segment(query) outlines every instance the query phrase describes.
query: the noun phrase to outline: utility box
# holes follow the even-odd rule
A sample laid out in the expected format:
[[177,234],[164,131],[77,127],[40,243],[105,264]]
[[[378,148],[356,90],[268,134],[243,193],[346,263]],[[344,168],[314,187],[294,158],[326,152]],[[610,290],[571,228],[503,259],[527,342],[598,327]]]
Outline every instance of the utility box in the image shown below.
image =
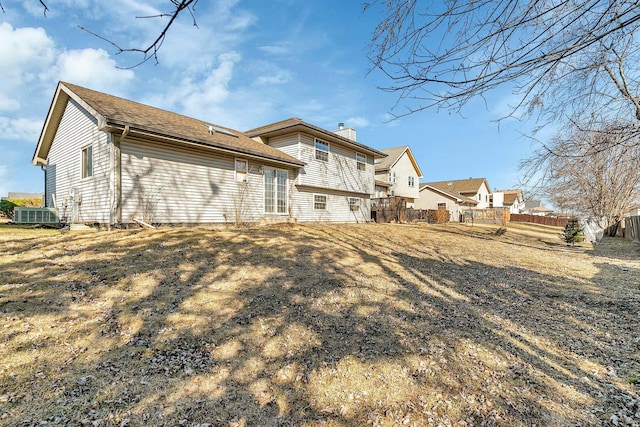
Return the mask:
[[44,208],[22,207],[16,207],[14,210],[14,222],[20,224],[48,224],[59,223],[59,218],[57,209],[53,208]]

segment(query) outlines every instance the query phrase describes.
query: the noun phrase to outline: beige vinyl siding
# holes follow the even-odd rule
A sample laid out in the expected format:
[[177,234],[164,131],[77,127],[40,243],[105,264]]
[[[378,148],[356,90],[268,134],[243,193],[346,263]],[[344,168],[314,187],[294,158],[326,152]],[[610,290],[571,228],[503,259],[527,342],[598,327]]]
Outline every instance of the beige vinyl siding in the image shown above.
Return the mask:
[[[364,195],[309,187],[296,186],[291,198],[292,202],[291,207],[292,216],[296,218],[299,222],[365,222],[370,220],[370,201],[369,197]],[[327,206],[326,210],[314,210],[314,195],[321,195],[327,195]],[[350,197],[360,198],[360,210],[357,212],[350,211],[349,202]]]
[[450,221],[454,222],[458,222],[465,208],[457,203],[455,199],[445,196],[438,192],[433,191],[428,188],[424,188],[419,193],[419,198],[415,200],[414,208],[419,209],[431,209],[433,210],[438,209],[438,203],[446,203],[446,208],[450,213]]
[[329,161],[316,160],[315,155],[315,137],[304,133],[296,133],[280,137],[269,139],[269,145],[282,151],[306,163],[301,172],[297,183],[301,185],[344,191],[369,194],[373,194],[374,188],[374,177],[373,156],[367,155],[366,171],[357,170],[356,149],[351,149],[334,142],[329,138],[318,138],[329,143]]
[[246,183],[236,181],[234,162],[235,158],[175,146],[166,146],[138,141],[124,140],[121,145],[122,222],[130,222],[132,217],[144,218],[156,223],[190,223],[251,222],[259,220],[263,216],[263,178],[260,172],[261,165],[249,160]]
[[[411,199],[417,199],[419,195],[419,180],[418,175],[406,151],[391,168],[395,173],[396,177],[396,181],[393,187],[395,191],[395,195]],[[413,187],[409,187],[409,176],[413,177],[414,183]],[[412,207],[413,203],[412,200],[408,205],[408,207]]]
[[[55,194],[56,203],[62,222],[68,222],[71,218],[73,203],[70,195],[75,188],[82,202],[78,206],[78,222],[93,222],[108,223],[110,219],[109,156],[109,135],[97,129],[97,120],[77,104],[74,100],[70,100],[66,107],[48,155],[47,194],[51,204],[52,194]],[[81,156],[82,148],[92,144],[93,156],[93,176],[81,179]]]

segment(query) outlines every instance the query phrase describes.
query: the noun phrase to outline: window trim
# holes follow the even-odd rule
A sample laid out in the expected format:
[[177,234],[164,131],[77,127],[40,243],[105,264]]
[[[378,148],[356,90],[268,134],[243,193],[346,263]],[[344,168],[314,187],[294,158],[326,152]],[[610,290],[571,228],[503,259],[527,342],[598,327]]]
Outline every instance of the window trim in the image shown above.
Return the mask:
[[[313,194],[313,210],[316,211],[326,211],[327,209],[328,202],[328,198],[326,194]],[[316,198],[319,198],[317,197],[324,198],[324,202],[318,202]],[[320,203],[324,203],[324,207],[322,208],[317,207]]]
[[353,197],[348,197],[348,201],[349,209],[350,212],[360,212],[361,204],[361,198]]
[[81,151],[81,179],[85,179],[93,177],[93,144],[82,146]]
[[[234,162],[235,176],[236,182],[245,182],[247,181],[248,171],[249,167],[248,160],[239,158],[235,158]],[[243,162],[245,166],[245,170],[242,170],[238,168],[238,163],[242,164]]]
[[[356,166],[357,170],[365,172],[366,171],[367,161],[368,160],[366,155],[359,152],[356,152],[355,156],[356,158]],[[363,159],[359,159],[360,156]]]
[[[328,162],[329,160],[330,146],[329,142],[316,138],[315,138],[314,142],[315,154],[315,159],[321,161]],[[322,144],[326,145],[326,152],[324,149],[318,148],[318,144]],[[322,153],[320,157],[327,157],[325,158],[319,158],[319,153]]]
[[[267,166],[263,166],[263,213],[273,215],[289,215],[289,205],[288,201],[289,195],[289,171],[285,169],[281,169]],[[266,173],[269,169],[274,172],[273,192],[273,211],[267,211],[266,177]],[[284,185],[284,211],[280,212],[278,210],[278,190],[279,186],[278,177],[279,172],[286,174]]]

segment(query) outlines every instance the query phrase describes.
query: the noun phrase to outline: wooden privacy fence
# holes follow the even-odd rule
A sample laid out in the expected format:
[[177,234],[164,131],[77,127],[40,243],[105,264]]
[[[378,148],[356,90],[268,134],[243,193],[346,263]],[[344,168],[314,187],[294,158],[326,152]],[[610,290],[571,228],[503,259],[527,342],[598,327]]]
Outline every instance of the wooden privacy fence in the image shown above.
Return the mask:
[[468,209],[463,212],[464,216],[464,222],[471,222],[503,224],[504,225],[510,221],[511,215],[509,210],[505,208],[486,208],[482,209]]
[[633,217],[628,217],[624,219],[625,223],[624,232],[624,237],[633,241],[640,242],[640,216],[631,216]]
[[430,210],[426,210],[407,208],[405,199],[401,197],[389,197],[387,198],[376,198],[372,199],[371,215],[371,219],[378,223],[398,222],[399,223],[423,221],[431,223],[443,223],[449,221],[450,212],[444,209]]
[[525,214],[511,214],[510,219],[513,222],[526,222],[544,225],[550,226],[565,227],[569,220],[565,217],[555,217],[535,215]]

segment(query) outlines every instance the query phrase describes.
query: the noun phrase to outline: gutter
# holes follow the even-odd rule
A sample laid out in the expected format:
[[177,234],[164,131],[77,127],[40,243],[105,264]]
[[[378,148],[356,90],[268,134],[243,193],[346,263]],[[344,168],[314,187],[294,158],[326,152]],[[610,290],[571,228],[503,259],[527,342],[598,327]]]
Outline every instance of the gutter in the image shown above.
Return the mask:
[[141,129],[131,128],[129,124],[122,125],[108,122],[103,126],[98,129],[106,132],[121,131],[127,135],[135,133],[139,135],[143,135],[176,143],[199,147],[200,148],[207,148],[234,156],[240,155],[257,160],[264,161],[268,161],[295,167],[300,168],[307,164],[301,161],[291,162],[286,160],[274,158],[266,155],[253,154],[238,150],[235,150],[205,143],[158,133]]

